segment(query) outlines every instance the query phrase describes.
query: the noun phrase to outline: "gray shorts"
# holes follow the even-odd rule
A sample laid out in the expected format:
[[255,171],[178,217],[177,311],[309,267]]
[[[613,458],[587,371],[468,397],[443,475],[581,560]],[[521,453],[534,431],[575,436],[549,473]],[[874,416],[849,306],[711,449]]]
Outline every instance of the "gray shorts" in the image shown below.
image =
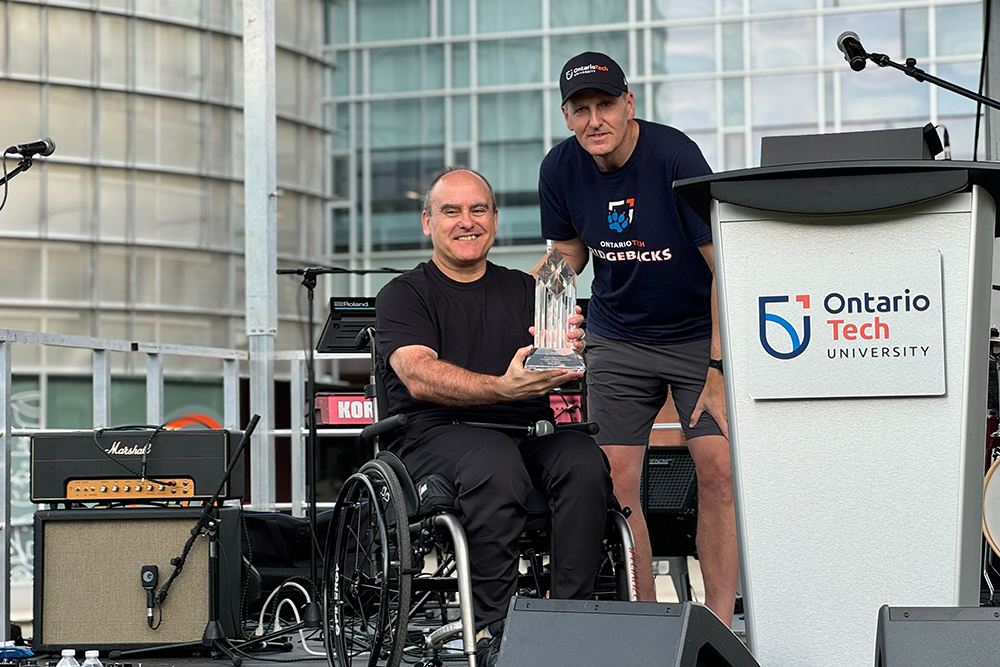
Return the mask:
[[689,427],[690,418],[704,385],[710,356],[711,339],[672,345],[640,343],[610,339],[588,330],[586,338],[587,362],[588,419],[600,425],[600,431],[595,437],[599,445],[648,445],[652,424],[671,390],[684,435],[689,440],[702,436],[723,434],[714,419],[706,410],[693,428]]

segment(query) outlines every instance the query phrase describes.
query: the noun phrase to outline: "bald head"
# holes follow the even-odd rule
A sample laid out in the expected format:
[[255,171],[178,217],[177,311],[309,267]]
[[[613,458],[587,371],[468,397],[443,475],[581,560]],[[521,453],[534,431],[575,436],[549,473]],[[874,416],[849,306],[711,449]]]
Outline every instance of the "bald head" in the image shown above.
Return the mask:
[[464,180],[469,177],[473,177],[482,183],[488,195],[488,201],[493,212],[497,209],[497,201],[491,185],[486,178],[476,171],[471,169],[459,166],[454,166],[448,168],[436,177],[432,182],[425,195],[423,206],[423,212],[430,214],[432,211],[432,201],[435,195],[436,191],[440,190],[440,186],[445,179],[453,179]]

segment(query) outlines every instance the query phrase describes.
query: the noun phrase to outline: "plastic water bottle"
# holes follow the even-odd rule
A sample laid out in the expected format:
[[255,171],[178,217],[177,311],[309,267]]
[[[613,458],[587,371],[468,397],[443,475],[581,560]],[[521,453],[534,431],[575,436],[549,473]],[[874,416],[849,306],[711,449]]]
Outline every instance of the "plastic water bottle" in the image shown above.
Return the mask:
[[81,667],[75,656],[75,649],[63,649],[61,652],[61,658],[55,667]]
[[82,667],[103,667],[103,666],[99,659],[99,652],[95,650],[89,650],[85,652],[85,660]]

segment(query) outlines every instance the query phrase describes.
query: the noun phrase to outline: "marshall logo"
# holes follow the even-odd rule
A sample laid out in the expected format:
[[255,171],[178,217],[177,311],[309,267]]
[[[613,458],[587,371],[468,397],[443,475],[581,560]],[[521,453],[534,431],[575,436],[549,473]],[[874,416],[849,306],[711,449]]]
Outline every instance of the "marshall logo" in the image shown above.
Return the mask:
[[147,455],[151,452],[152,447],[151,443],[142,446],[136,445],[129,447],[123,447],[120,441],[113,443],[111,447],[105,450],[106,453],[110,455],[136,456]]

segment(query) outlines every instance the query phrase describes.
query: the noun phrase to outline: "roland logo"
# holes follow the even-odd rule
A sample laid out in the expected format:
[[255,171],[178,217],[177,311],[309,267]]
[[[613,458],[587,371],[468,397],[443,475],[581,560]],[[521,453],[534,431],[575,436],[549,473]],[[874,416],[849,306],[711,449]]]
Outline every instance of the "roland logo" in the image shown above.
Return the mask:
[[110,455],[116,455],[133,456],[148,455],[151,451],[152,446],[151,443],[142,446],[134,445],[129,447],[123,446],[120,441],[113,443],[111,447],[105,450],[106,453]]
[[372,307],[370,303],[366,301],[336,301],[334,305],[339,308],[367,308]]

